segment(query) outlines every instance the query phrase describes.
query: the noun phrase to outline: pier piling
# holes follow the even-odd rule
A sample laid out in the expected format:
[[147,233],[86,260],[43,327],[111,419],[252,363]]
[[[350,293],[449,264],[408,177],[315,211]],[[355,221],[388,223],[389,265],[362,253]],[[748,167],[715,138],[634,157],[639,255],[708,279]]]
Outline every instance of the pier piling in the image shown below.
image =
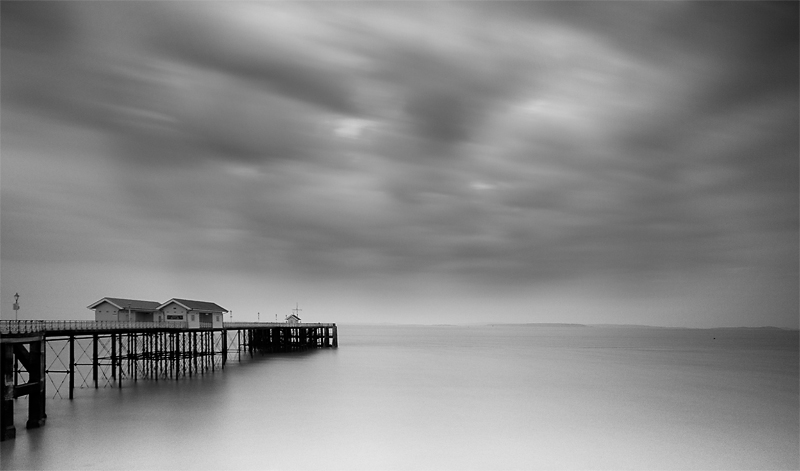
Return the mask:
[[[28,395],[28,419],[26,423],[26,428],[38,428],[45,424],[46,418],[45,400],[46,394],[46,377],[45,342],[43,334],[27,335],[17,336],[6,336],[0,337],[0,366],[2,370],[2,405],[0,409],[0,441],[16,438],[16,429],[14,423],[14,399]],[[15,378],[17,374],[15,365],[18,361],[27,373],[27,382],[19,385]]]

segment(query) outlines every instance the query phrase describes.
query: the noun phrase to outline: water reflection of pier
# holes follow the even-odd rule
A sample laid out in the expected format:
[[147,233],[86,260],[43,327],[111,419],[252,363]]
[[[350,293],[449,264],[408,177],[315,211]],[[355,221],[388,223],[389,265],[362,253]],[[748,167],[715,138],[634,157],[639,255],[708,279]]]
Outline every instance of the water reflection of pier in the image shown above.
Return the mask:
[[27,395],[29,400],[27,428],[38,428],[46,421],[45,397],[73,397],[76,388],[123,387],[123,381],[154,380],[175,380],[223,369],[228,361],[260,353],[292,352],[313,349],[338,347],[337,324],[237,323],[225,323],[222,328],[190,329],[182,324],[137,322],[59,321],[0,321],[0,343],[2,374],[2,423],[0,427],[0,440],[13,439],[17,433],[14,424],[14,399]]

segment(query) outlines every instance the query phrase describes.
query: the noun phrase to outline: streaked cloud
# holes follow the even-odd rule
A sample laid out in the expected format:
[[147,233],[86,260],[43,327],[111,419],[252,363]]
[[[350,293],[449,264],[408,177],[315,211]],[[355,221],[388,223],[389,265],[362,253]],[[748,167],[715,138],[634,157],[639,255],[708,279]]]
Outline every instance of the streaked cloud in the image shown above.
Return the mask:
[[[596,279],[631,287],[660,279],[753,280],[767,287],[753,297],[770,300],[769,279],[798,280],[798,33],[796,4],[775,2],[440,2],[422,3],[191,2],[37,3],[2,3],[2,258],[16,263],[121,263],[168,272],[177,270],[272,278],[284,276],[322,285],[333,279],[355,292],[377,279],[450,285],[458,294],[527,289]],[[796,323],[797,298],[774,301],[772,322]]]

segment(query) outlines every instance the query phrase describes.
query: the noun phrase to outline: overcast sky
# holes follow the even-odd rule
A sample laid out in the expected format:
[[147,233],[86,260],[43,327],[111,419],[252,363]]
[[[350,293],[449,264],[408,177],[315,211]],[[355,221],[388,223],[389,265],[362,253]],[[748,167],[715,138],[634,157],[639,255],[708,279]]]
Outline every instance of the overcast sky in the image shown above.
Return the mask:
[[20,318],[92,318],[86,306],[105,296],[161,301],[174,297],[213,301],[233,311],[233,321],[283,319],[298,302],[303,320],[314,322],[538,322],[631,323],[672,326],[798,326],[798,6],[796,2],[254,2],[3,2],[2,7],[2,184],[0,233],[3,318],[13,318],[13,294],[20,292]]

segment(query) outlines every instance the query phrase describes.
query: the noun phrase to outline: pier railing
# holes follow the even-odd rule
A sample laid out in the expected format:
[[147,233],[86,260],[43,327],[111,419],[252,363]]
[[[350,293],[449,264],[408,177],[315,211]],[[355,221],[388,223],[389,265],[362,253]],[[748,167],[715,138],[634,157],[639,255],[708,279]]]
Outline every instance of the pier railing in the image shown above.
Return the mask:
[[[0,334],[16,334],[65,331],[97,331],[120,330],[153,330],[176,329],[189,329],[188,321],[139,322],[58,320],[0,320]],[[312,323],[300,323],[296,324],[265,322],[224,322],[222,329],[240,329],[274,327],[303,328],[329,327],[334,324]],[[201,323],[200,328],[211,328],[211,323]]]
[[284,322],[223,322],[224,328],[231,329],[261,328],[268,327],[300,328],[330,327],[336,325],[331,323],[300,323],[292,324]]
[[68,331],[96,331],[119,330],[152,330],[175,329],[188,329],[188,321],[147,322],[90,321],[60,320],[1,320],[0,325],[0,334],[11,334]]

